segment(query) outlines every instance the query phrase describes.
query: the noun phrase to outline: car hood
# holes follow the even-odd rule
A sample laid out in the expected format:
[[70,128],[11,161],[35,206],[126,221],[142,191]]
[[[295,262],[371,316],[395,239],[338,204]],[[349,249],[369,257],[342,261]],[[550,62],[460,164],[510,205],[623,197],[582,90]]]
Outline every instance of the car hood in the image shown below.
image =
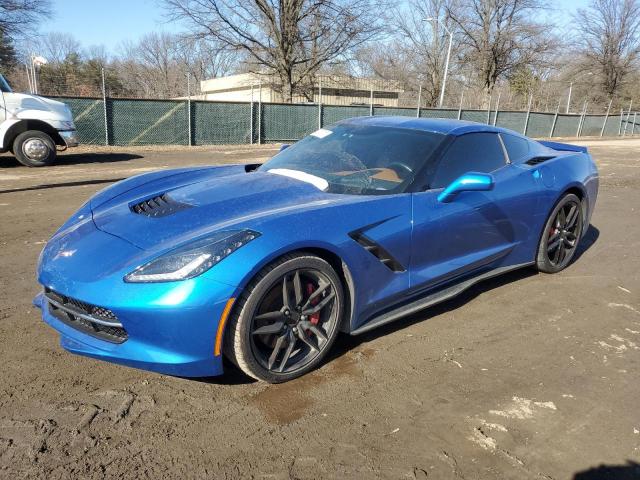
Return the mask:
[[24,94],[11,92],[5,95],[6,108],[10,117],[21,119],[37,118],[45,120],[51,120],[68,121],[72,120],[71,112],[65,103],[36,95]]
[[257,171],[247,173],[245,166],[233,166],[198,170],[180,171],[176,173],[168,172],[149,181],[138,181],[139,185],[129,188],[115,184],[114,195],[98,194],[92,201],[92,215],[96,227],[103,231],[119,237],[144,250],[165,249],[203,235],[224,229],[249,228],[260,230],[260,225],[270,217],[299,211],[306,208],[318,208],[337,202],[353,200],[353,196],[324,193],[316,187],[303,181],[272,173]]

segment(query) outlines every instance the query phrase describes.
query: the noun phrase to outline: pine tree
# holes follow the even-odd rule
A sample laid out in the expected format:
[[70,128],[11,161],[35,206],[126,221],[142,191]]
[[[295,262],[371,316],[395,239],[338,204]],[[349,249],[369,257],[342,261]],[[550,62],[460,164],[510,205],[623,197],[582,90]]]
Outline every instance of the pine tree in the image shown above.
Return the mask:
[[16,53],[14,45],[12,40],[9,36],[5,35],[2,29],[0,29],[0,73],[5,74],[12,70],[18,62]]

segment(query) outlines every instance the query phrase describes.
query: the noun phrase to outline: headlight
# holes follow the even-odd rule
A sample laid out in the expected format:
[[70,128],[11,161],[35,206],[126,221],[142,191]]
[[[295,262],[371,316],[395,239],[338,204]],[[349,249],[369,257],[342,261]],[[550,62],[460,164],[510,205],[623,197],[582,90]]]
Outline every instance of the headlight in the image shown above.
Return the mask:
[[135,283],[158,282],[178,281],[193,278],[205,272],[235,251],[259,236],[258,232],[247,230],[229,231],[220,233],[176,249],[139,267],[124,277],[124,281]]

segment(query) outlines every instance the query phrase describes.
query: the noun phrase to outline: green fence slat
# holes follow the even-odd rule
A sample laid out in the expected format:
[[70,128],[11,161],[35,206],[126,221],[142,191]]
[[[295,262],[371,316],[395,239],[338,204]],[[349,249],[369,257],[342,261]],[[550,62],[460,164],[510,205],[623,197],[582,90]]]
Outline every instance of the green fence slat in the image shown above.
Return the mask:
[[58,97],[56,100],[66,103],[71,109],[76,125],[80,142],[83,144],[99,144],[104,145],[105,141],[104,124],[104,105],[102,99],[78,98]]
[[554,137],[571,137],[576,136],[578,126],[580,119],[580,115],[575,115],[560,114],[558,117],[555,129],[554,130]]
[[323,126],[329,126],[339,121],[350,118],[365,116],[369,116],[370,111],[369,107],[357,106],[323,106]]
[[[529,119],[526,135],[530,137],[548,137],[552,126],[555,114],[551,113],[545,113],[531,112]],[[525,114],[525,120],[526,118],[526,112]]]
[[298,140],[318,129],[318,105],[294,105],[262,103],[262,138],[265,143]]
[[[194,145],[231,144],[243,144],[250,143],[251,125],[251,103],[219,103],[196,101],[192,103],[192,121],[193,141]],[[257,118],[257,102],[254,106],[254,117]],[[254,133],[254,141],[257,141],[257,130]],[[258,123],[254,123],[254,128],[257,129]]]
[[457,119],[458,115],[458,111],[451,109],[421,109],[420,114],[420,118],[438,118],[453,119]]
[[109,99],[107,103],[110,119],[110,142],[114,145],[141,145],[164,144],[188,145],[188,131],[187,102],[183,101],[136,100],[114,99]]
[[599,136],[601,132],[603,124],[605,119],[605,115],[587,115],[584,119],[582,127],[581,136]]
[[605,129],[604,136],[617,136],[619,131],[620,119],[619,115],[615,115],[613,116],[609,116],[607,120]]
[[526,112],[510,111],[499,111],[496,122],[496,126],[512,130],[521,133],[524,131],[526,120]]
[[394,107],[374,107],[374,116],[401,116],[416,117],[417,109],[402,108]]
[[461,120],[477,122],[487,124],[487,110],[462,110]]

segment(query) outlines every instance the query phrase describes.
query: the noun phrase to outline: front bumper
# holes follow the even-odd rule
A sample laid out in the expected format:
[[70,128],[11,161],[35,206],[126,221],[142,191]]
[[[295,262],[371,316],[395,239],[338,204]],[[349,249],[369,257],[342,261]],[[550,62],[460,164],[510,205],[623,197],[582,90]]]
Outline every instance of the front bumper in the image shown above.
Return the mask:
[[75,147],[79,145],[79,139],[78,135],[77,130],[68,130],[64,131],[59,131],[58,133],[65,143],[66,147]]
[[[127,333],[127,339],[119,343],[95,337],[62,321],[54,315],[46,296],[42,292],[34,300],[34,304],[42,309],[42,319],[59,333],[61,346],[69,352],[119,364],[165,374],[188,377],[203,377],[223,374],[222,357],[214,354],[215,341],[218,323],[226,303],[226,299],[215,302],[181,302],[173,308],[151,302],[146,305],[138,299],[130,306],[116,305],[106,301],[101,303],[116,313]],[[184,294],[174,291],[167,296],[178,296]],[[231,295],[226,290],[223,295]],[[232,288],[223,286],[225,290]]]
[[172,375],[194,377],[217,375],[223,373],[221,356],[214,353],[218,324],[227,301],[234,296],[237,288],[202,276],[185,281],[161,283],[125,283],[122,276],[133,267],[127,263],[140,250],[125,241],[96,229],[91,219],[81,214],[72,225],[65,227],[49,241],[42,252],[38,267],[38,282],[45,288],[75,302],[108,310],[127,333],[117,343],[110,336],[90,335],[78,322],[61,320],[60,312],[50,310],[49,303],[42,294],[36,297],[34,304],[42,309],[42,319],[60,334],[61,346],[70,352],[124,365]]

